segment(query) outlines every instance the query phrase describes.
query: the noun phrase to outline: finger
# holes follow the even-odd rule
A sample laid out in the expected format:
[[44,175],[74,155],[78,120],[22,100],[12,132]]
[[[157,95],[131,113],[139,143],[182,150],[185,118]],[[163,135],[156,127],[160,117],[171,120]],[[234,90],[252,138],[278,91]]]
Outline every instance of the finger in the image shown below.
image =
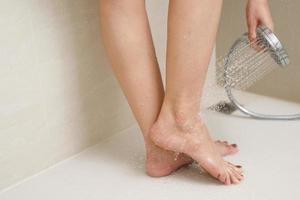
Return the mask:
[[247,22],[248,26],[248,37],[250,41],[252,41],[256,39],[256,29],[258,24],[256,19],[252,18],[248,18],[248,24]]

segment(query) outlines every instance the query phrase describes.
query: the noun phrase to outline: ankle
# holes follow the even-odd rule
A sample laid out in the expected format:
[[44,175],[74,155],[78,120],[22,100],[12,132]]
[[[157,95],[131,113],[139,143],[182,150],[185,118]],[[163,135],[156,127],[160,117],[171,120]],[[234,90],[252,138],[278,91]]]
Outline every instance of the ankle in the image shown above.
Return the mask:
[[186,101],[180,102],[174,102],[170,101],[166,98],[165,100],[162,107],[161,112],[158,119],[163,118],[163,119],[173,123],[173,125],[175,125],[181,128],[183,128],[190,125],[195,123],[201,121],[199,114],[200,112],[200,106],[198,102],[195,103]]

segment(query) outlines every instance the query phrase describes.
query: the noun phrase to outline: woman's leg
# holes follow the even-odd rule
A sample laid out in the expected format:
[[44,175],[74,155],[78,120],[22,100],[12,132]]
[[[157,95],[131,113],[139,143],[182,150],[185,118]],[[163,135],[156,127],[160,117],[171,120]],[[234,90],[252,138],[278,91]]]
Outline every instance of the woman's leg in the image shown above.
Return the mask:
[[156,146],[149,138],[148,134],[150,128],[156,120],[161,107],[164,96],[164,91],[158,64],[156,58],[147,17],[144,0],[100,0],[100,15],[102,35],[104,44],[115,74],[129,103],[131,108],[144,136],[147,155],[147,161],[146,165],[148,174],[154,176],[162,176],[167,175],[182,165],[191,162],[191,159],[185,156],[181,156],[174,160],[174,153],[169,151],[164,150]]
[[[127,98],[131,108],[136,118],[144,136],[147,155],[147,161],[146,165],[148,174],[154,176],[160,176],[167,175],[179,167],[191,161],[192,160],[182,155],[180,155],[176,160],[173,152],[163,150],[155,145],[149,138],[149,129],[157,119],[164,97],[164,90],[154,49],[145,7],[145,0],[100,0],[100,16],[103,41],[114,71],[117,78],[121,85],[123,91]],[[226,155],[235,153],[238,149],[224,142],[217,141],[216,144],[221,155]]]
[[215,39],[222,4],[222,0],[190,0],[186,1],[180,0],[170,0],[169,8],[168,31],[167,62],[167,76],[166,93],[161,111],[157,120],[151,129],[151,137],[156,144],[165,149],[176,152],[182,152],[188,155],[198,162],[200,166],[210,173],[214,177],[227,184],[234,183],[238,183],[242,178],[242,171],[240,167],[229,163],[223,160],[217,150],[209,134],[207,129],[199,117],[200,99],[207,69]]

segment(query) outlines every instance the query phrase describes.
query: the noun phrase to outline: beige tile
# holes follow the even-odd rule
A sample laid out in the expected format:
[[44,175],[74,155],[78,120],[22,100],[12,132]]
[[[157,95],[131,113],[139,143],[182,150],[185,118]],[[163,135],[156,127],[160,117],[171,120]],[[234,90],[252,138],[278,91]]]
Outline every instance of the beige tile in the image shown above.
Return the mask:
[[5,78],[0,79],[0,92],[1,96],[0,101],[0,130],[12,126],[16,125],[21,122],[30,120],[30,116],[35,113],[36,109],[39,110],[42,102],[41,101],[39,78],[37,77],[36,72],[34,66],[27,66],[31,69],[19,68],[15,68],[9,72]]
[[2,27],[0,33],[0,45],[1,43],[0,52],[0,76],[1,78],[9,74],[1,73],[9,70],[8,69],[19,67],[24,67],[24,65],[28,66],[32,65],[35,61],[36,57],[36,53],[33,42],[33,30],[30,15],[23,13],[24,17],[20,12],[18,17],[11,19],[4,17],[0,16],[1,20],[3,18],[6,20],[15,20],[13,22],[6,24],[0,22],[0,27]]

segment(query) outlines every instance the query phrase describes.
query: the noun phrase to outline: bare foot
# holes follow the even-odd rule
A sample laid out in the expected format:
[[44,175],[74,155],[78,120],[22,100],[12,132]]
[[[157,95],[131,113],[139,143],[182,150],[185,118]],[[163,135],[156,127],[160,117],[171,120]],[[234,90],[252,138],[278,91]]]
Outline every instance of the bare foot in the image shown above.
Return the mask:
[[[153,145],[148,149],[146,165],[147,174],[154,177],[158,177],[170,175],[170,174],[178,169],[187,165],[193,162],[193,160],[189,157],[181,153],[182,154],[177,154],[171,151],[167,151],[160,148],[154,145]],[[228,144],[228,142],[227,141],[223,141],[217,140],[215,143],[217,149],[221,156],[224,156],[234,154],[238,152],[238,149],[236,144]]]
[[236,166],[230,163],[223,160],[215,144],[211,138],[205,125],[199,117],[191,118],[184,118],[176,116],[173,121],[169,113],[161,112],[156,123],[152,126],[150,136],[154,143],[160,147],[167,150],[186,154],[198,163],[200,167],[207,171],[209,174],[225,184],[239,183],[243,179],[242,170],[240,166]]

